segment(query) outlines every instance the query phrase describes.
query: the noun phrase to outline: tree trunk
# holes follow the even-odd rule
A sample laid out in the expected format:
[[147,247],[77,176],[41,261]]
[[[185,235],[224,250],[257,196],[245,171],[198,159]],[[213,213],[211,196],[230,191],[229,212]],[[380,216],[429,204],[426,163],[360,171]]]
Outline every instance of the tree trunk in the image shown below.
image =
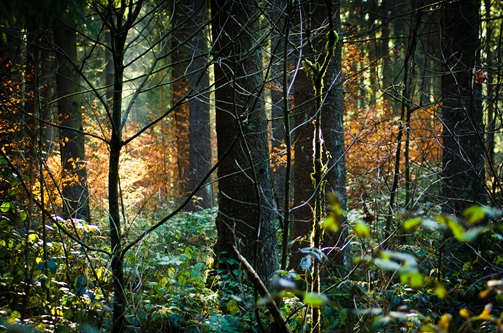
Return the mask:
[[108,3],[104,17],[108,18],[111,22],[104,22],[111,27],[110,36],[110,45],[106,45],[113,50],[111,55],[113,63],[113,90],[110,94],[112,103],[107,107],[110,123],[109,159],[108,180],[108,186],[110,247],[112,251],[111,266],[114,292],[112,333],[123,333],[126,329],[126,303],[124,269],[124,260],[122,226],[120,208],[121,198],[119,190],[120,179],[119,166],[121,151],[123,145],[122,134],[122,98],[124,86],[124,64],[125,48],[127,35],[142,5],[141,0],[133,6],[134,11],[129,13],[126,20],[123,15],[126,9],[125,4],[117,10],[112,7],[112,3]]
[[[314,192],[311,174],[313,170],[313,130],[312,123],[317,110],[315,94],[313,88],[313,82],[304,69],[297,73],[294,90],[296,131],[294,135],[295,139],[294,188],[294,206],[291,238],[296,241],[292,245],[290,265],[291,269],[298,269],[303,255],[297,250],[310,245],[309,236],[313,227]],[[324,77],[324,89],[323,102],[320,110],[322,119],[321,130],[324,143],[324,148],[331,157],[327,164],[329,171],[325,177],[327,189],[338,193],[341,199],[341,203],[345,207],[346,198],[345,187],[346,182],[345,169],[343,116],[344,111],[342,79],[341,74],[341,46],[339,42]],[[327,17],[327,12],[324,1],[310,3],[313,7],[312,16],[312,27],[306,27],[312,31],[316,31]],[[318,32],[316,36],[312,35],[314,47],[321,51],[327,41],[324,33]],[[330,234],[325,244],[329,246],[336,246],[343,237],[338,234]],[[338,18],[339,2],[335,1],[332,5],[334,12],[334,24],[338,28],[339,16]],[[309,59],[314,57],[307,46],[303,51],[303,57]],[[319,62],[323,62],[324,52],[320,52]],[[305,13],[309,13],[309,9],[304,9]],[[307,45],[305,39],[302,44]]]
[[316,110],[316,106],[313,101],[312,82],[304,71],[300,71],[296,78],[294,95],[295,103],[295,107],[294,111],[295,117],[296,130],[293,134],[295,143],[294,150],[294,171],[293,180],[294,194],[293,198],[294,202],[294,208],[292,216],[292,220],[291,239],[296,241],[292,243],[291,252],[289,267],[298,271],[303,254],[299,252],[300,248],[307,247],[310,243],[309,236],[312,229],[312,215],[313,189],[310,175],[312,171],[312,158],[313,154],[312,139],[313,130],[312,129],[311,120]]
[[[187,46],[187,42],[188,34],[186,21],[189,16],[185,13],[188,2],[175,0],[172,25],[173,36],[171,41],[172,53],[172,79],[173,83],[171,93],[171,101],[173,106],[185,97],[188,92],[189,87],[187,71],[187,67],[191,59],[190,51]],[[184,196],[188,194],[189,154],[189,106],[187,102],[183,102],[174,109],[175,139],[176,137],[177,155],[178,177],[177,182],[180,196]]]
[[445,200],[443,208],[445,213],[461,214],[465,208],[474,203],[485,204],[485,181],[484,162],[483,127],[480,86],[474,78],[474,72],[477,66],[480,42],[478,36],[480,0],[462,0],[443,4],[442,28],[443,32],[442,44],[444,59],[444,74],[442,78],[442,114],[443,130],[442,135],[443,147],[442,194]]
[[59,128],[62,175],[63,213],[64,218],[75,218],[89,220],[89,209],[87,175],[82,117],[80,88],[79,83],[79,75],[74,67],[77,61],[77,48],[76,33],[73,27],[61,21],[55,21],[53,30],[54,34],[54,42],[57,49],[56,55],[57,67],[56,83],[57,87]]
[[[346,170],[345,155],[344,132],[344,89],[342,83],[342,42],[338,42],[333,57],[326,74],[325,81],[326,90],[324,103],[322,106],[322,114],[323,118],[322,127],[326,150],[330,153],[331,158],[328,162],[328,168],[325,187],[327,191],[335,192],[339,197],[342,209],[346,210],[347,197],[346,190]],[[342,247],[348,234],[347,230],[341,222],[341,229],[337,232],[326,231],[323,242],[323,247]],[[337,249],[328,252],[331,262],[341,265],[343,262],[343,254]],[[335,1],[334,6],[334,24],[337,30],[340,31],[340,1]]]
[[109,215],[110,241],[112,252],[112,260],[111,265],[113,280],[114,300],[112,333],[121,333],[125,331],[126,322],[125,317],[126,303],[124,285],[124,269],[123,265],[124,259],[122,251],[122,232],[120,208],[120,200],[119,185],[120,181],[119,168],[120,153],[122,146],[121,114],[122,108],[123,76],[124,69],[123,62],[124,53],[125,35],[111,39],[115,45],[114,65],[115,63],[114,87],[112,105],[111,138],[109,146],[110,149],[109,158],[108,191],[109,199]]
[[[294,193],[293,197],[294,203],[291,226],[291,239],[293,240],[289,265],[291,269],[300,270],[299,266],[303,255],[299,251],[299,249],[310,245],[310,241],[309,236],[312,230],[313,189],[311,177],[312,168],[313,146],[313,130],[312,123],[316,110],[316,104],[314,98],[313,83],[304,69],[300,69],[296,76],[294,84],[294,103],[295,107],[293,111],[294,116],[295,128],[293,135],[295,144],[294,149],[294,160],[293,183]],[[295,56],[300,57],[309,55],[309,48],[304,46],[304,50],[297,50]],[[302,11],[303,17],[311,11],[304,6],[295,7],[296,11]],[[301,36],[301,40],[296,41],[296,44],[303,45],[306,43],[306,36]],[[296,26],[301,24],[305,26],[306,22],[296,22]],[[300,52],[306,52],[303,56]],[[294,15],[298,17],[299,13]]]
[[[190,72],[188,83],[194,97],[189,100],[189,170],[188,174],[189,180],[189,190],[193,190],[204,176],[208,173],[212,166],[211,133],[210,121],[209,82],[209,73],[207,68],[208,56],[208,45],[206,39],[206,22],[209,18],[207,4],[206,0],[199,0],[195,1],[188,1],[190,6],[188,26],[189,35],[193,36],[185,46],[192,52],[188,69],[189,74]],[[210,184],[205,186],[195,194],[197,198],[191,202],[188,209],[193,210],[210,208],[213,204],[213,196],[212,187]]]
[[233,256],[233,244],[253,266],[265,282],[278,267],[275,223],[276,209],[272,189],[272,179],[269,161],[267,129],[267,122],[262,93],[262,57],[259,33],[259,12],[255,0],[245,0],[238,2],[222,0],[212,0],[213,31],[216,60],[215,66],[216,104],[216,121],[218,148],[218,157],[222,160],[218,170],[219,184],[219,213],[216,220],[218,235],[215,251],[220,258]]
[[288,97],[285,93],[289,82],[287,74],[283,69],[291,64],[286,57],[285,48],[285,40],[289,39],[284,30],[284,25],[289,24],[289,19],[282,20],[282,16],[286,15],[288,18],[291,14],[288,7],[286,14],[281,1],[276,1],[271,4],[269,13],[271,20],[274,24],[271,28],[270,46],[271,52],[272,79],[270,83],[271,109],[271,140],[273,172],[273,178],[276,201],[280,211],[286,209],[285,202],[286,195],[285,190],[285,183],[287,175],[286,160],[287,148],[285,144],[287,140],[285,130],[287,126],[285,116],[285,106],[288,106]]

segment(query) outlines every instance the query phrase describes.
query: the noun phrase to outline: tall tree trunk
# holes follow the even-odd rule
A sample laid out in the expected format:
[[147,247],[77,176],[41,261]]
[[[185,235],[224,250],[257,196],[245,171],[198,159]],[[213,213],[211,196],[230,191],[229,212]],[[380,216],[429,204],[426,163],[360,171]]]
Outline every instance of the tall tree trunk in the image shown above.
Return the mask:
[[[290,61],[286,58],[285,47],[285,41],[289,39],[288,35],[283,35],[285,32],[285,25],[289,24],[290,8],[286,9],[282,7],[282,1],[273,1],[269,12],[271,23],[271,53],[272,79],[270,83],[271,107],[271,144],[274,168],[273,179],[276,199],[278,207],[280,211],[285,209],[284,201],[287,196],[285,195],[286,167],[285,163],[288,146],[287,148],[285,144],[287,134],[285,132],[286,123],[285,114],[285,106],[288,106],[288,96],[284,94],[288,86],[288,73],[284,71],[285,67],[290,65]],[[281,18],[286,15],[286,20]]]
[[[295,130],[293,134],[295,144],[294,147],[294,169],[293,182],[294,194],[293,198],[294,202],[294,206],[292,215],[291,238],[293,240],[289,265],[291,269],[300,270],[299,266],[303,255],[299,252],[299,248],[308,247],[310,243],[309,235],[310,235],[312,228],[313,187],[311,178],[313,149],[313,132],[312,121],[316,111],[316,104],[314,98],[313,84],[305,69],[302,68],[296,73],[294,85],[294,114]],[[310,11],[308,2],[305,5],[296,7],[295,17],[305,17]],[[295,56],[298,57],[308,56],[310,52],[308,46],[303,46],[305,48],[296,50]],[[306,43],[306,36],[302,34],[296,44],[303,45]],[[304,25],[302,29],[305,35],[306,25],[306,21],[300,23],[297,19],[295,26]]]
[[232,255],[233,251],[232,245],[236,246],[243,255],[254,267],[265,282],[278,267],[278,262],[275,225],[276,209],[272,189],[272,179],[269,160],[266,114],[262,94],[263,81],[262,72],[262,57],[259,33],[259,14],[257,3],[253,0],[243,0],[238,2],[227,0],[212,0],[214,50],[217,60],[215,64],[216,106],[216,121],[218,148],[218,158],[222,159],[218,170],[219,184],[219,213],[216,220],[218,235],[215,251],[220,257]]
[[124,85],[124,71],[126,67],[124,63],[126,48],[126,41],[128,33],[134,24],[143,4],[141,0],[130,6],[122,2],[119,8],[114,8],[113,2],[108,3],[101,14],[106,20],[105,24],[110,27],[110,44],[106,46],[111,50],[113,65],[113,91],[106,95],[111,97],[110,105],[106,106],[110,124],[109,158],[108,181],[109,218],[110,246],[112,253],[111,264],[113,291],[114,291],[112,333],[123,333],[126,329],[126,301],[124,271],[124,255],[121,210],[120,212],[121,198],[119,187],[120,181],[119,164],[123,143],[122,134],[122,101]]
[[[188,83],[194,97],[189,100],[189,170],[188,174],[189,180],[189,190],[193,190],[204,176],[208,173],[212,165],[210,114],[209,91],[207,90],[209,86],[209,72],[207,67],[208,57],[208,44],[206,40],[206,21],[209,19],[207,1],[203,0],[196,0],[192,1],[188,1],[189,11],[188,32],[191,37],[186,46],[190,52],[190,65],[188,66],[189,78]],[[189,209],[193,210],[210,208],[213,204],[213,194],[211,185],[206,185],[196,193],[197,200],[191,202]]]
[[442,192],[445,202],[443,208],[446,213],[461,214],[466,207],[474,203],[485,204],[485,187],[483,128],[480,86],[473,76],[478,63],[480,41],[478,36],[480,0],[459,0],[461,1],[443,3],[442,29],[443,33],[442,45],[444,58],[444,74],[442,78],[442,114],[443,130],[442,134],[443,148]]
[[[331,157],[328,163],[328,167],[325,187],[327,191],[332,191],[338,195],[342,209],[346,209],[347,198],[346,189],[346,167],[345,158],[344,129],[344,91],[342,77],[342,42],[337,43],[333,58],[328,68],[325,79],[326,94],[324,94],[325,98],[322,108],[322,115],[324,119],[322,123],[322,130],[325,142],[325,146]],[[323,241],[324,247],[332,247],[341,248],[348,234],[346,228],[342,228],[337,232],[333,232],[327,231]],[[333,19],[335,28],[340,32],[340,0],[336,0],[333,5],[334,15]],[[331,259],[337,264],[343,264],[343,255],[337,248],[329,252]]]
[[291,78],[288,70],[292,64],[290,53],[290,32],[293,16],[293,9],[292,2],[284,5],[282,1],[273,1],[269,11],[271,23],[271,69],[272,76],[270,93],[272,102],[271,109],[271,148],[272,164],[274,165],[273,174],[274,191],[282,222],[281,261],[281,269],[286,271],[290,252],[290,234],[292,186],[291,181],[293,154],[292,146],[291,125],[292,117],[290,113],[291,101],[290,94]]
[[[312,216],[308,223],[302,227],[310,226],[309,247],[315,250],[321,249],[323,240],[324,232],[321,226],[325,213],[325,189],[330,153],[327,149],[332,147],[339,140],[339,144],[343,144],[340,136],[335,137],[329,133],[329,138],[335,140],[327,146],[324,129],[331,128],[324,125],[326,115],[322,112],[327,110],[325,88],[334,89],[337,81],[334,67],[330,71],[338,37],[335,31],[334,12],[338,12],[338,8],[334,11],[335,3],[331,0],[326,1],[312,1],[301,8],[306,15],[306,22],[301,22],[308,35],[306,41],[301,43],[303,47],[302,61],[304,74],[309,76],[310,85],[301,88],[302,96],[307,98],[300,107],[310,104],[314,106],[314,114],[302,124],[311,134],[312,155],[310,155],[311,167],[307,169],[296,169],[296,177],[308,175],[311,181],[310,188],[314,194],[309,198],[303,197],[305,201],[313,200],[313,211]],[[312,264],[309,269],[305,267],[299,268],[309,270],[310,291],[317,293],[321,293],[321,264],[311,258]],[[312,332],[321,332],[321,312],[319,307],[312,307]],[[328,31],[322,31],[325,20],[328,20]],[[342,102],[334,94],[331,101]],[[299,225],[294,225],[293,231],[297,233]],[[312,129],[307,125],[313,123]],[[331,109],[332,114],[336,111]],[[335,122],[329,125],[336,125]]]
[[57,62],[56,79],[57,90],[60,146],[62,173],[63,216],[67,218],[75,218],[89,220],[89,209],[87,175],[82,117],[80,88],[79,83],[79,74],[74,66],[77,62],[77,48],[76,33],[73,27],[65,22],[56,20],[53,29],[55,46],[57,47],[56,58]]
[[[197,186],[199,182],[209,171],[211,167],[211,137],[209,102],[209,74],[206,67],[208,48],[205,32],[205,25],[208,15],[206,1],[201,0],[195,1],[184,0],[175,2],[173,17],[173,37],[172,42],[173,54],[172,59],[173,65],[172,78],[174,82],[172,92],[172,103],[176,103],[189,93],[189,101],[178,106],[174,111],[176,138],[178,153],[177,157],[180,191],[182,195],[188,194]],[[211,207],[212,201],[212,185],[206,185],[196,193],[194,198],[188,206],[188,210],[197,210]]]
[[[291,269],[298,269],[303,255],[298,250],[303,247],[309,246],[310,242],[309,236],[313,227],[312,223],[314,202],[313,184],[311,174],[313,170],[313,128],[311,123],[315,117],[317,109],[315,93],[313,89],[313,82],[304,69],[297,73],[294,85],[295,114],[296,132],[294,133],[295,151],[294,176],[293,180],[294,188],[294,206],[291,238],[295,241],[292,246],[290,265]],[[322,97],[323,102],[320,109],[321,116],[324,120],[321,124],[321,130],[324,142],[324,147],[332,159],[328,162],[329,171],[325,177],[327,189],[338,193],[341,199],[341,203],[345,208],[346,200],[345,186],[346,182],[345,169],[343,116],[344,111],[343,100],[343,91],[341,73],[341,47],[340,42],[336,47],[324,78],[325,93]],[[306,28],[312,31],[316,31],[327,17],[326,1],[318,1],[309,3],[313,6],[311,19],[313,26]],[[327,41],[324,33],[318,32],[313,38],[312,44],[321,51]],[[339,18],[339,1],[332,1],[334,26],[338,27]],[[303,39],[303,58],[310,59],[314,56],[308,46],[307,41]],[[326,244],[335,247],[340,235],[330,234]],[[320,52],[319,61],[322,62],[325,52]],[[304,14],[309,13],[310,9],[303,8]]]
[[[186,7],[191,4],[183,0],[181,1],[175,1],[174,6],[172,26],[173,36],[171,41],[172,53],[172,78],[173,84],[171,92],[171,100],[174,105],[184,98],[188,91],[189,87],[187,67],[191,59],[190,51],[187,46],[188,31],[187,30],[187,20],[190,14],[186,12]],[[177,153],[178,178],[177,182],[179,191],[179,195],[184,196],[188,193],[189,156],[189,106],[187,102],[183,102],[174,109],[174,118]]]
[[[494,1],[488,0],[484,0],[485,14],[484,18],[487,22],[485,32],[486,41],[484,50],[486,55],[487,73],[480,69],[478,73],[480,78],[476,81],[487,84],[487,123],[485,143],[487,160],[486,165],[488,176],[491,180],[491,199],[494,203],[498,202],[498,193],[501,193],[502,187],[501,179],[498,174],[495,157],[495,136],[497,129],[497,110],[499,90],[499,85],[495,85],[494,82],[498,82],[498,76],[502,76],[495,69],[495,62],[498,56],[492,45],[501,45],[501,34],[495,36],[494,31],[494,25],[491,21],[493,17],[491,12]],[[493,39],[499,38],[499,44]]]
[[120,208],[120,201],[119,184],[120,180],[119,167],[120,154],[122,146],[121,111],[123,86],[124,61],[124,46],[126,37],[123,33],[112,39],[115,51],[114,60],[115,67],[114,78],[114,88],[112,101],[111,136],[109,147],[110,151],[109,156],[109,169],[108,180],[110,241],[112,252],[112,259],[111,266],[113,279],[114,299],[112,333],[121,333],[125,331],[126,322],[125,317],[126,303],[124,286],[125,286],[123,265],[124,261],[122,250],[122,232]]

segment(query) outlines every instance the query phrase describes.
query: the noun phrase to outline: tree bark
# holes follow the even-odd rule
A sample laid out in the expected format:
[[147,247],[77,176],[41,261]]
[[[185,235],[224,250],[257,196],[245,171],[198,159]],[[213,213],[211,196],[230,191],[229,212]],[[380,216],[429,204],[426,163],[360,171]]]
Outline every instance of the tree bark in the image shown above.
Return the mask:
[[64,218],[75,218],[89,220],[89,209],[87,175],[87,168],[85,158],[85,150],[82,117],[80,88],[79,83],[79,74],[74,66],[77,61],[77,46],[76,33],[73,27],[65,22],[56,20],[54,24],[54,42],[56,47],[57,73],[56,77],[58,104],[59,132],[62,175],[63,213]]
[[[311,123],[314,119],[317,110],[316,103],[316,98],[313,88],[313,82],[304,69],[297,73],[294,90],[296,131],[294,135],[295,148],[294,169],[294,206],[291,238],[296,241],[292,244],[290,265],[291,269],[298,269],[303,255],[297,250],[310,245],[309,236],[313,227],[312,223],[314,203],[314,193],[311,175],[313,168],[313,128]],[[328,169],[326,176],[326,188],[339,194],[343,208],[346,204],[346,188],[343,116],[344,111],[342,79],[341,74],[341,43],[338,43],[324,78],[324,93],[322,97],[321,116],[324,120],[321,123],[321,130],[324,143],[324,148],[331,158],[327,165]],[[313,7],[311,20],[313,26],[306,28],[312,31],[316,31],[327,17],[327,12],[324,1],[310,3]],[[326,42],[325,32],[319,32],[312,36],[315,49],[322,50]],[[339,234],[329,234],[325,246],[337,246],[342,239]],[[339,2],[332,0],[332,7],[334,11],[334,24],[338,28],[339,16]],[[305,40],[303,40],[303,57],[308,59],[314,57]],[[320,52],[319,61],[323,60],[325,52]],[[304,8],[304,13],[308,13],[310,9]]]
[[[173,84],[171,92],[171,101],[173,105],[179,102],[188,92],[189,87],[187,71],[187,67],[190,62],[190,52],[186,44],[186,39],[188,38],[187,23],[188,16],[186,12],[187,1],[175,1],[174,6],[172,26],[173,36],[171,41],[172,53],[172,78]],[[188,185],[189,165],[189,106],[187,102],[183,102],[174,109],[175,139],[176,137],[177,154],[178,178],[177,182],[180,196],[185,196],[189,191]]]
[[480,86],[473,77],[478,65],[480,41],[478,36],[480,0],[462,0],[454,2],[447,2],[443,4],[442,26],[443,35],[442,44],[444,59],[444,74],[442,78],[442,115],[443,129],[442,136],[443,148],[442,193],[444,200],[443,208],[445,213],[461,214],[465,208],[474,203],[485,204],[485,180],[484,163],[483,124]]
[[[322,123],[322,130],[325,142],[325,146],[331,158],[328,162],[328,166],[325,189],[338,195],[343,210],[346,210],[347,201],[346,186],[346,170],[344,132],[344,90],[342,78],[342,40],[336,46],[333,57],[327,71],[325,79],[325,84],[326,90],[324,102],[322,106],[322,115],[324,119]],[[327,253],[332,262],[340,265],[343,264],[343,254],[338,248],[342,248],[345,240],[348,234],[347,230],[341,221],[340,231],[336,232],[326,231],[322,246],[335,248]],[[340,1],[336,0],[333,5],[334,13],[334,24],[337,30],[340,31]]]
[[[312,171],[313,141],[313,130],[312,123],[316,110],[316,106],[312,81],[307,74],[305,69],[301,68],[296,75],[294,85],[294,103],[295,107],[293,111],[294,116],[295,128],[293,135],[295,144],[294,149],[294,160],[293,183],[294,193],[293,197],[294,203],[291,226],[291,238],[293,241],[291,248],[291,257],[289,263],[291,269],[298,270],[303,255],[299,252],[299,248],[308,247],[310,243],[309,236],[312,230],[312,220],[313,216],[312,212],[313,204],[313,188],[310,175]],[[299,48],[294,55],[297,57],[304,57],[308,56],[310,52],[306,45],[303,49]],[[307,5],[297,7],[295,11],[302,11],[302,17],[305,17],[310,10],[306,7]],[[306,44],[306,36],[303,35],[295,44],[302,45]],[[307,23],[296,21],[295,26],[304,25]],[[295,17],[299,16],[298,12]]]
[[273,196],[267,137],[267,122],[262,93],[263,82],[262,71],[262,57],[259,32],[259,12],[255,0],[230,1],[222,0],[212,0],[214,52],[216,58],[215,71],[216,124],[219,159],[224,157],[218,170],[219,184],[219,213],[216,221],[218,236],[215,251],[220,258],[234,256],[233,244],[254,267],[265,282],[278,267],[275,221],[276,217],[276,208]]
[[[212,166],[212,160],[209,93],[208,89],[209,85],[209,72],[207,67],[208,59],[208,45],[206,38],[205,30],[208,18],[208,6],[205,0],[187,1],[190,5],[188,27],[190,38],[186,47],[192,52],[188,68],[189,76],[188,83],[194,97],[189,100],[189,174],[189,189],[191,190],[195,188],[203,177],[208,173]],[[190,203],[189,210],[196,210],[209,208],[213,206],[213,193],[211,184],[208,184],[196,193],[197,198]],[[211,178],[207,181],[211,183]]]

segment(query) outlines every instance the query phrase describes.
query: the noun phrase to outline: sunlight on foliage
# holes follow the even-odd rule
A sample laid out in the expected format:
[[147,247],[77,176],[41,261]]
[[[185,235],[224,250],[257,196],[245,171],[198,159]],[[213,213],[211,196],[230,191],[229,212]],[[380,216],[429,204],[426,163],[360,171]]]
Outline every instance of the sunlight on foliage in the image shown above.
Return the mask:
[[336,193],[330,192],[327,195],[327,208],[330,212],[328,214],[322,222],[322,227],[324,230],[328,230],[333,232],[337,232],[340,228],[341,223],[341,219],[343,215],[343,210],[341,202],[339,197]]
[[320,307],[328,303],[328,299],[326,295],[317,293],[309,292],[308,292],[304,294],[303,301],[306,305],[316,308]]
[[440,332],[448,332],[449,326],[452,319],[452,316],[449,314],[444,314],[440,319],[437,324],[437,326]]
[[361,222],[357,222],[354,227],[355,233],[361,238],[370,238],[371,233],[370,232],[370,228],[365,222],[359,221]]

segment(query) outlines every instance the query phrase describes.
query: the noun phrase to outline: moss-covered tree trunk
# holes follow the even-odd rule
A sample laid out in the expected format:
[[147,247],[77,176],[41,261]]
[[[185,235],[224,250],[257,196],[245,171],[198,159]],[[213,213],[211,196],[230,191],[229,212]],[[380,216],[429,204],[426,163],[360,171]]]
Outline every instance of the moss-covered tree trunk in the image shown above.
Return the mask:
[[[325,83],[324,102],[321,108],[323,117],[322,128],[323,136],[326,149],[332,158],[328,161],[325,189],[330,192],[336,193],[340,202],[342,209],[346,209],[347,196],[346,191],[346,173],[344,131],[344,90],[342,76],[342,52],[343,42],[338,42],[335,47],[333,56],[329,65],[324,79]],[[343,247],[345,241],[348,234],[347,229],[340,220],[341,228],[336,233],[327,229],[323,242],[323,248],[333,248],[327,251],[330,261],[338,265],[343,265],[343,254],[339,249]],[[333,5],[333,20],[335,29],[340,32],[340,1],[336,0]]]
[[[295,116],[295,132],[293,133],[295,145],[294,174],[294,204],[291,239],[296,240],[292,247],[290,265],[291,269],[298,269],[303,255],[298,249],[310,246],[310,236],[313,226],[313,211],[316,188],[313,188],[313,183],[311,175],[313,171],[313,157],[315,153],[313,142],[314,134],[313,122],[318,114],[324,121],[319,121],[322,138],[322,146],[325,151],[322,156],[326,164],[327,172],[324,178],[327,190],[338,193],[344,208],[346,200],[346,183],[343,117],[344,112],[342,79],[341,74],[341,52],[342,44],[338,43],[329,62],[323,78],[323,95],[317,97],[313,85],[313,80],[309,75],[309,69],[304,68],[297,73],[294,84]],[[304,29],[314,31],[310,38],[306,33],[300,44],[305,46],[301,53],[305,59],[316,60],[321,64],[326,53],[324,49],[327,40],[326,31],[318,31],[327,18],[328,13],[325,1],[316,1],[297,8],[305,14],[310,13],[310,19],[299,23],[304,25]],[[333,20],[334,27],[338,29],[339,21],[339,2],[332,2]],[[325,245],[334,247],[342,239],[339,234],[330,233]],[[313,52],[312,46],[321,52]],[[319,106],[316,101],[320,97]]]

